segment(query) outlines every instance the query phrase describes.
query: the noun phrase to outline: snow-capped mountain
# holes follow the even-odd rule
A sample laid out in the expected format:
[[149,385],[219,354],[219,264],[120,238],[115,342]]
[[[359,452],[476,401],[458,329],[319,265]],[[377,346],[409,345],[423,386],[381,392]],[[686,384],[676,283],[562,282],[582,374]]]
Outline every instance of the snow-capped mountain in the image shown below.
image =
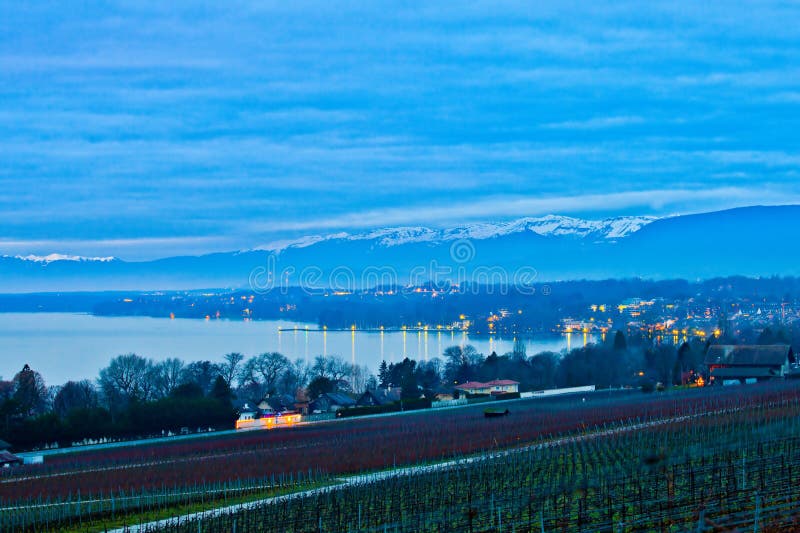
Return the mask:
[[340,233],[286,240],[253,250],[133,262],[103,257],[90,258],[56,255],[44,256],[0,257],[0,292],[24,292],[187,289],[222,287],[267,291],[275,288],[274,283],[336,287],[345,282],[349,288],[391,283],[421,283],[442,278],[458,283],[497,283],[498,277],[515,284],[559,280],[639,277],[654,279],[676,278],[699,279],[733,275],[756,276],[785,275],[800,276],[795,230],[800,224],[800,206],[756,206],[714,212],[654,219],[650,217],[621,217],[596,221],[557,216],[525,218],[508,222],[477,223],[446,229],[415,227],[379,229],[356,234]]
[[[12,256],[16,259],[37,263],[42,263],[46,264],[59,261],[86,262],[109,262],[117,260],[114,256],[100,257],[88,257],[53,253],[45,256],[35,255],[28,255],[24,256],[20,255]],[[12,257],[6,255],[5,257]]]
[[280,253],[289,248],[304,248],[324,241],[339,240],[362,241],[372,241],[387,247],[418,243],[438,243],[461,239],[470,239],[479,240],[496,238],[516,233],[531,232],[542,236],[584,238],[603,240],[623,238],[639,230],[656,219],[656,217],[640,216],[617,217],[598,220],[588,220],[564,216],[550,215],[543,217],[527,217],[505,222],[484,222],[443,229],[437,229],[425,227],[404,227],[386,228],[352,234],[342,232],[326,235],[316,235],[273,242],[258,249]]

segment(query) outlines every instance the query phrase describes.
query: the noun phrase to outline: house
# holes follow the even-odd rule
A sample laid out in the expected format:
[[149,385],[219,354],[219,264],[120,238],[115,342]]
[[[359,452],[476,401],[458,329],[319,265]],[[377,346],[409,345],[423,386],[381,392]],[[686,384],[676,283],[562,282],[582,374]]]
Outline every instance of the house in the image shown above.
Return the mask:
[[23,459],[20,458],[12,454],[8,451],[12,445],[4,441],[0,440],[0,468],[6,468],[14,466],[18,466],[23,464]]
[[262,401],[259,405],[259,407],[264,413],[275,412],[282,412],[294,409],[295,398],[290,395],[274,395]]
[[270,429],[283,426],[289,426],[301,422],[302,418],[301,414],[293,412],[282,412],[265,414],[260,412],[260,409],[252,409],[245,403],[235,424],[235,430]]
[[461,384],[454,387],[456,391],[468,394],[482,394],[487,395],[492,394],[494,395],[519,392],[519,382],[511,380],[494,380],[487,382],[476,382],[472,381]]
[[340,393],[323,393],[315,400],[310,403],[309,408],[309,412],[312,413],[333,412],[345,408],[351,407],[355,405],[355,401],[347,395]]
[[384,389],[380,388],[375,390],[367,390],[360,396],[356,402],[356,406],[377,406],[390,404],[399,401],[401,398],[401,388]]
[[710,380],[716,382],[737,381],[743,383],[753,380],[760,381],[785,378],[790,373],[797,360],[790,345],[712,345],[707,352],[704,363],[708,367]]

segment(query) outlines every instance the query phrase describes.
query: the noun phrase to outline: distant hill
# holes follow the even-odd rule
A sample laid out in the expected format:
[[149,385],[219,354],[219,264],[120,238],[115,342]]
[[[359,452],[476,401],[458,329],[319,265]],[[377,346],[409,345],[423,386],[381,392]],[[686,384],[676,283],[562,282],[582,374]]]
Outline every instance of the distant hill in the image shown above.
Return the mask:
[[438,280],[490,282],[520,282],[630,277],[695,279],[731,275],[763,276],[800,274],[800,257],[795,246],[800,206],[754,207],[657,219],[650,217],[624,217],[595,221],[555,216],[522,219],[501,223],[483,223],[447,229],[413,228],[389,228],[358,234],[339,233],[273,243],[253,250],[169,258],[144,262],[128,262],[108,257],[88,258],[56,255],[0,258],[0,292],[187,289],[203,287],[247,288],[252,280],[265,288],[283,282],[321,286],[375,285],[382,282],[421,283],[432,277]]

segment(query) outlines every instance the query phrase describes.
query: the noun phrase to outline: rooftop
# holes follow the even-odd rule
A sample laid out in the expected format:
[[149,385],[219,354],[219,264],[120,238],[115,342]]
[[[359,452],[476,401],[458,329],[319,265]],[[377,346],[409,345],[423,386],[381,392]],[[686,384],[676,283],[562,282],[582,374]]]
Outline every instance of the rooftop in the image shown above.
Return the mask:
[[795,362],[794,353],[789,345],[713,345],[708,350],[705,360],[705,365],[734,365],[757,366],[782,366],[787,360],[791,363]]
[[460,389],[479,389],[490,388],[496,386],[504,386],[519,385],[519,382],[511,380],[493,380],[488,382],[480,382],[472,381],[457,385],[455,388]]

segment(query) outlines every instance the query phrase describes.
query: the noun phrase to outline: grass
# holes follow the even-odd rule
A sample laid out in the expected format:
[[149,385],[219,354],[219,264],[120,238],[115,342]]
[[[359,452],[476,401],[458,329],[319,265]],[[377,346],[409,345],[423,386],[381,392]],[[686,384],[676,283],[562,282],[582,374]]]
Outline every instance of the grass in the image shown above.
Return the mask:
[[53,530],[68,533],[101,533],[109,530],[167,519],[200,512],[211,511],[224,507],[244,504],[268,498],[320,488],[337,484],[335,479],[328,482],[305,483],[289,487],[257,491],[232,497],[223,495],[215,498],[206,498],[201,502],[197,501],[189,504],[182,504],[145,511],[126,513],[118,513],[113,517],[107,515],[83,520],[78,524],[61,524]]

